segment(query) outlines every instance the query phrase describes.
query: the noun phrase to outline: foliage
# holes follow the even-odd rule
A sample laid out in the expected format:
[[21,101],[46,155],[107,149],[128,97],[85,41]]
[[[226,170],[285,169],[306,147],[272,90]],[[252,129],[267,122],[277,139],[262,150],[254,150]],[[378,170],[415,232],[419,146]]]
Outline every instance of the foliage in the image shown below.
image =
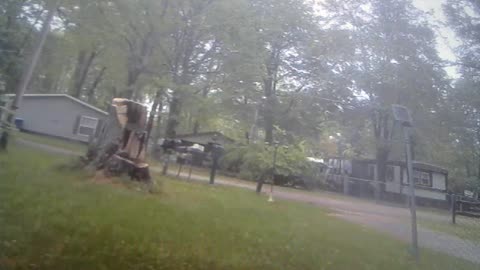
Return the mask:
[[[232,172],[238,173],[241,178],[252,180],[257,180],[262,177],[267,178],[273,167],[273,160],[275,147],[261,143],[257,144],[231,146],[226,152],[221,161],[221,166],[225,169]],[[304,142],[300,142],[287,146],[278,146],[276,157],[275,170],[275,174],[286,176],[298,176],[305,175],[311,168],[311,164],[307,161],[306,156]]]
[[[299,0],[149,0],[81,1],[61,0],[40,62],[29,88],[30,92],[49,93],[68,93],[102,108],[114,97],[123,96],[150,104],[160,92],[161,107],[157,110],[156,137],[216,130],[244,142],[256,143],[288,137],[286,142],[305,141],[305,152],[311,155],[376,158],[380,161],[403,159],[403,145],[399,144],[398,130],[393,129],[390,107],[393,103],[405,105],[412,111],[416,131],[413,137],[415,158],[426,162],[439,164],[449,169],[451,178],[460,190],[465,177],[479,176],[478,124],[479,50],[480,38],[478,34],[480,8],[476,0],[448,0],[444,8],[448,26],[455,31],[462,44],[457,48],[458,64],[461,77],[454,82],[444,70],[446,63],[439,57],[436,45],[435,27],[427,14],[419,10],[411,0],[327,0],[323,1]],[[37,0],[7,1],[0,2],[0,91],[13,92],[19,80],[24,62],[36,40],[48,1]],[[261,161],[250,165],[257,172],[268,168],[268,152],[261,156],[249,155],[248,159]]]
[[448,127],[450,145],[453,151],[451,162],[459,171],[459,175],[464,178],[465,187],[473,191],[478,191],[480,184],[480,93],[478,90],[480,86],[480,67],[478,64],[480,57],[480,38],[478,30],[480,26],[479,20],[480,12],[480,5],[478,1],[464,0],[449,0],[444,6],[444,8],[449,24],[460,39],[461,44],[457,50],[457,54],[459,58],[459,70],[461,74],[461,78],[455,82],[454,88],[449,91],[447,97],[447,107],[444,116],[445,121],[444,126]]

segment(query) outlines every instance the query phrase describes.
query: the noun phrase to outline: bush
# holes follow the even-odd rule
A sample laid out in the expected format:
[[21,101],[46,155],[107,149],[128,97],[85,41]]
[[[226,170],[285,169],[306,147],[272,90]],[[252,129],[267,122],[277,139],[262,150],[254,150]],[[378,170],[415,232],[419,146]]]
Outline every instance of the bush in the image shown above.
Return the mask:
[[[220,162],[221,167],[227,171],[235,173],[241,178],[249,180],[258,180],[271,170],[273,166],[274,147],[263,144],[249,144],[251,145],[234,146],[226,150],[225,154],[222,158]],[[314,169],[312,165],[306,158],[304,143],[302,142],[286,147],[282,146],[278,147],[277,151],[276,168],[276,174],[292,179],[297,178],[314,179]]]

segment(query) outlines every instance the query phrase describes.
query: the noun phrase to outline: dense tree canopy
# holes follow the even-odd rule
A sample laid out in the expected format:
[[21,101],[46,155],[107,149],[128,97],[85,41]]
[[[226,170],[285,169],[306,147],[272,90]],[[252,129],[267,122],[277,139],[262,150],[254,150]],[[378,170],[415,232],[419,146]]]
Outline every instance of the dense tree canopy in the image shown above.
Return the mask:
[[[390,112],[391,104],[402,104],[411,109],[415,120],[414,149],[416,158],[448,167],[460,190],[465,183],[471,190],[480,188],[480,65],[480,5],[475,0],[448,0],[444,7],[448,26],[455,31],[461,44],[457,51],[460,78],[450,78],[443,68],[448,64],[439,57],[436,47],[436,37],[427,14],[417,9],[410,0],[328,0],[324,1],[288,0],[93,0],[77,1],[8,0],[0,2],[0,91],[11,93],[17,88],[25,63],[39,34],[41,22],[45,19],[47,4],[55,4],[56,13],[38,66],[28,88],[29,92],[52,93],[66,93],[103,108],[113,97],[121,96],[152,104],[151,118],[155,119],[154,138],[175,136],[180,133],[219,130],[245,144],[279,141],[283,144],[302,145],[304,154],[321,156],[340,155],[376,158],[383,169],[387,160],[403,158]],[[379,178],[384,178],[384,170],[380,169]]]

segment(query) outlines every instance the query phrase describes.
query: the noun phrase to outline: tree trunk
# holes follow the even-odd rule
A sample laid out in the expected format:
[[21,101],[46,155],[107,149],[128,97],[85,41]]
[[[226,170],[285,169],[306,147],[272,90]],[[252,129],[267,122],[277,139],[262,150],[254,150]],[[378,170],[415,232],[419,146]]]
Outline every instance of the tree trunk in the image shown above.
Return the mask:
[[86,51],[84,50],[80,50],[77,56],[77,60],[72,80],[72,84],[70,92],[73,96],[78,98],[80,94],[78,90],[79,79],[81,75],[83,66],[85,62],[86,58]]
[[85,83],[88,73],[91,67],[93,62],[97,55],[97,51],[91,51],[87,58],[87,53],[85,50],[81,50],[78,56],[77,63],[74,74],[73,83],[72,95],[77,98],[80,98],[82,93],[83,87]]
[[389,149],[385,149],[381,148],[379,150],[378,148],[376,152],[377,168],[377,172],[378,178],[377,176],[378,181],[385,182],[386,178],[386,168],[388,160],[389,152],[390,152]]
[[[48,8],[48,12],[46,17],[43,22],[42,27],[40,31],[40,36],[38,42],[34,48],[32,54],[27,63],[26,69],[24,71],[21,79],[18,86],[14,100],[12,104],[11,109],[13,113],[9,115],[7,120],[12,126],[15,118],[15,113],[19,106],[25,92],[28,86],[41,54],[50,29],[50,25],[56,12],[56,7],[57,3],[55,0]],[[0,137],[0,141],[4,141],[5,150],[8,144],[8,131],[6,130],[2,132]]]
[[176,130],[180,122],[179,123],[181,112],[181,101],[179,96],[178,98],[178,94],[174,93],[171,101],[169,105],[169,114],[165,133],[166,137],[172,139],[176,137]]
[[249,136],[249,142],[255,143],[257,139],[257,126],[259,110],[258,105],[255,110],[254,116],[253,123],[250,129]]
[[153,104],[152,105],[149,116],[146,129],[147,136],[146,137],[146,148],[148,145],[149,139],[150,139],[155,119],[155,114],[157,113],[159,104],[163,93],[163,89],[159,89],[156,93]]
[[154,144],[156,144],[160,138],[161,134],[162,113],[163,109],[163,100],[164,99],[160,98],[158,107],[157,112],[157,116],[155,126],[155,131],[153,135],[153,139]]
[[[104,121],[97,136],[90,141],[86,157],[86,164],[92,168],[98,170],[103,169],[106,176],[118,176],[124,173],[128,174],[132,180],[149,181],[150,177],[148,166],[145,162],[146,148],[146,128],[147,108],[141,104],[130,101],[123,101],[119,102],[113,102],[109,109],[109,115]],[[126,112],[127,119],[124,121],[119,121],[118,114]]]
[[465,162],[464,160],[465,168],[466,176],[469,177],[471,176],[471,172],[470,165],[467,159]]
[[265,142],[270,144],[273,143],[273,135],[274,115],[274,111],[273,113],[275,103],[273,89],[273,80],[272,78],[268,78],[264,80],[264,90],[266,101],[264,105],[264,120],[265,138]]
[[101,82],[105,72],[107,68],[105,67],[103,67],[98,74],[95,79],[91,86],[87,92],[87,99],[90,104],[93,104],[95,99],[95,91],[99,83]]
[[193,126],[193,133],[194,135],[198,134],[200,126],[200,124],[198,120],[199,119],[196,119]]
[[139,76],[138,72],[135,70],[129,70],[128,72],[126,90],[123,96],[125,98],[129,99],[133,99],[136,91],[135,86]]
[[277,76],[279,65],[280,50],[277,48],[273,48],[270,57],[266,63],[267,69],[267,76],[263,79],[264,85],[265,104],[264,109],[264,117],[265,139],[265,143],[273,143],[273,131],[275,122],[275,118],[274,113],[275,113],[276,97],[276,84]]
[[[386,168],[391,148],[390,134],[389,125],[389,113],[383,110],[377,110],[372,116],[372,120],[374,128],[374,135],[376,142],[376,158],[377,172],[375,180],[384,183],[386,179]],[[385,190],[385,186],[377,182],[375,184],[375,198],[380,200],[380,194]]]
[[478,172],[477,177],[479,180],[480,182],[480,159],[478,162]]

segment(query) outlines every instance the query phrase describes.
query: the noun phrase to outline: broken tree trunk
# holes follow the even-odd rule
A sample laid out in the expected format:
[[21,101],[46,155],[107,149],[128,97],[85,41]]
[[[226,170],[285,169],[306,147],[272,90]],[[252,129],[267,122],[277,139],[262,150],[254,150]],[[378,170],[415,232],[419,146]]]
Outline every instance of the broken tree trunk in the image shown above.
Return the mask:
[[95,139],[91,140],[87,154],[87,159],[89,166],[99,170],[104,170],[106,176],[118,176],[122,174],[128,174],[132,180],[149,181],[150,177],[148,164],[145,161],[146,143],[147,109],[144,105],[125,99],[114,99],[109,109],[109,116],[99,129],[99,134]]

